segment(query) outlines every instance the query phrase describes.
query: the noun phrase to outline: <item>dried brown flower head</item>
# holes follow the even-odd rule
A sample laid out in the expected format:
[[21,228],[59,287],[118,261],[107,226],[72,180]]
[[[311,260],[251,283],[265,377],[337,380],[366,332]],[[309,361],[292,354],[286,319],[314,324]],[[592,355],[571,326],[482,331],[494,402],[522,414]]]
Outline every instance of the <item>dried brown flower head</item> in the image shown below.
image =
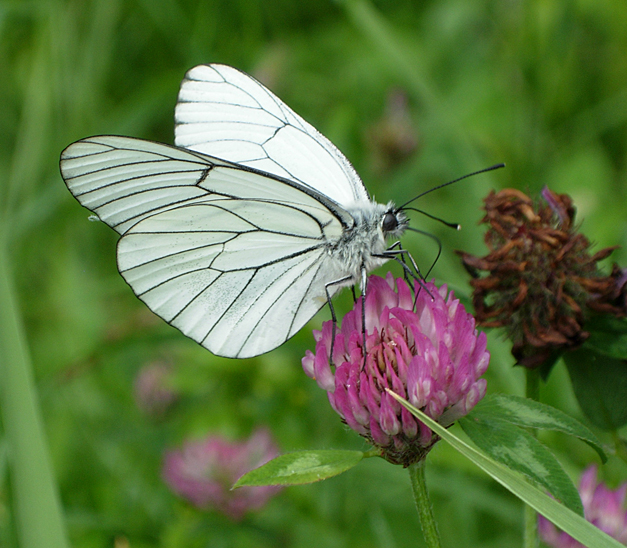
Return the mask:
[[584,321],[591,311],[624,316],[627,309],[625,286],[627,275],[616,264],[610,276],[603,276],[596,263],[609,256],[614,248],[605,248],[590,256],[590,241],[574,227],[575,210],[571,198],[565,194],[558,195],[546,188],[541,193],[546,203],[534,204],[528,196],[516,189],[506,189],[496,193],[492,191],[485,199],[486,216],[480,221],[489,225],[484,241],[491,252],[483,258],[459,251],[466,269],[472,274],[473,300],[478,323],[485,327],[504,327],[513,343],[512,352],[519,364],[532,368],[540,366],[556,353],[579,346],[589,335],[584,329]]

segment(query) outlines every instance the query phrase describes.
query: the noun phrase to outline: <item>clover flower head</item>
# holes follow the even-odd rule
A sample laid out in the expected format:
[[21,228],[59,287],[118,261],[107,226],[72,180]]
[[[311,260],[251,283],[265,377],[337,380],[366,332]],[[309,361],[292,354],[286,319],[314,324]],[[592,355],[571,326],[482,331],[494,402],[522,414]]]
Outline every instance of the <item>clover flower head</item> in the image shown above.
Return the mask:
[[260,466],[278,455],[278,450],[267,430],[259,428],[249,439],[239,442],[231,442],[218,435],[210,435],[203,439],[185,442],[182,448],[170,450],[165,455],[162,474],[165,482],[174,492],[200,509],[214,509],[237,521],[241,520],[248,511],[260,509],[281,488],[273,486],[248,486],[230,490],[237,479],[252,469]]
[[391,462],[407,466],[424,458],[438,438],[431,430],[415,418],[385,390],[390,389],[446,427],[465,414],[486,394],[486,380],[478,378],[486,371],[489,360],[485,334],[477,332],[474,319],[443,285],[440,289],[433,283],[424,283],[422,287],[417,287],[415,299],[407,283],[388,274],[386,279],[375,276],[369,277],[365,302],[365,325],[366,345],[364,353],[361,296],[346,316],[332,341],[333,326],[331,321],[324,323],[321,331],[314,331],[316,346],[315,354],[308,350],[302,361],[305,372],[327,391],[332,407],[350,427],[380,449],[382,456]]
[[[627,492],[627,482],[615,490],[610,489],[601,482],[597,482],[597,469],[594,465],[587,468],[582,475],[579,486],[579,490],[584,510],[585,518],[594,525],[621,543],[627,545],[627,510],[625,506],[625,499]],[[559,530],[548,520],[539,514],[538,519],[538,528],[541,539],[549,546],[556,548],[585,548],[583,545],[564,532]]]

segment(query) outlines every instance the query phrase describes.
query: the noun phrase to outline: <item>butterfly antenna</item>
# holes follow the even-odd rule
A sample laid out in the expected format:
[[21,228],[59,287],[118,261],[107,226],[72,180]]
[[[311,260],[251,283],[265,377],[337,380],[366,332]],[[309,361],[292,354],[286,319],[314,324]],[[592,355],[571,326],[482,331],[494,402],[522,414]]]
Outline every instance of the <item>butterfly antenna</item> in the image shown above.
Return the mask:
[[404,204],[397,208],[397,211],[404,210],[409,204],[425,195],[434,191],[458,182],[462,180],[476,175],[494,170],[505,167],[505,163],[500,163],[495,165],[470,173],[456,179],[432,188],[420,194],[408,201]]
[[459,223],[448,222],[440,218],[417,208],[411,207],[403,207],[404,211],[408,211],[408,210],[417,212],[446,226],[453,229],[458,230],[462,229]]

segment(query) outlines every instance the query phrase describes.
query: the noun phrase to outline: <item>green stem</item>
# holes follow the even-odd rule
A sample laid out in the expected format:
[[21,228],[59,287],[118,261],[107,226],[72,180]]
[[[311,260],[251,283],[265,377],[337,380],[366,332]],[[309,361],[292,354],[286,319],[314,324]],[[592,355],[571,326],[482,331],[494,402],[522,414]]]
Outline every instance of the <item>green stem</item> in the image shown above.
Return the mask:
[[537,523],[537,512],[531,507],[525,504],[524,519],[524,548],[537,548],[538,544]]
[[415,503],[417,508],[422,529],[428,548],[441,548],[441,544],[439,535],[426,485],[424,469],[425,467],[425,458],[417,463],[410,465],[409,470],[410,477]]
[[[538,545],[537,514],[535,510],[526,504],[524,514],[524,548],[536,548]],[[534,369],[526,369],[526,397],[535,401],[539,401],[540,376],[538,371]],[[536,429],[529,429],[531,435],[536,436]]]
[[526,397],[535,401],[539,401],[539,397],[540,377],[539,371],[535,369],[526,369]]

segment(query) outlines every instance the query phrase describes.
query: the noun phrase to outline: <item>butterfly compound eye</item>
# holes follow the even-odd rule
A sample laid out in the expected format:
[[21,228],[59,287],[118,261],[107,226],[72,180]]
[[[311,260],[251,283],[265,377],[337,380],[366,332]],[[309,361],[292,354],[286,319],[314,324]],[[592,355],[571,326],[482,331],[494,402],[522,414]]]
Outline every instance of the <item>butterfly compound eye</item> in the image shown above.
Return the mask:
[[382,225],[381,225],[383,232],[390,232],[396,230],[398,227],[398,220],[396,216],[393,212],[386,212],[382,220]]

